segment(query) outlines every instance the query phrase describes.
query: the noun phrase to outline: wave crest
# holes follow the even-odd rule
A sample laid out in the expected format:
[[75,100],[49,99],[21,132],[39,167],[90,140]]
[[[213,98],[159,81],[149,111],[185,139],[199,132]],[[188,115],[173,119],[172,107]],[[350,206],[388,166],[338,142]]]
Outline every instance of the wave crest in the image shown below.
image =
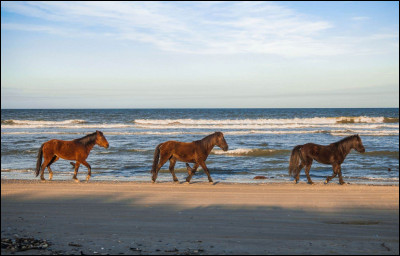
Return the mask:
[[324,117],[302,118],[262,119],[264,118],[256,119],[136,119],[132,122],[138,125],[265,125],[274,124],[278,125],[285,124],[335,124],[358,123],[398,123],[400,118],[382,117],[368,117],[364,116],[352,117],[340,116],[342,117]]
[[211,154],[220,155],[241,156],[247,156],[258,157],[276,155],[283,155],[288,154],[292,151],[288,150],[267,149],[257,149],[237,148],[239,149],[230,150],[226,151],[215,149],[211,151]]
[[85,120],[75,119],[71,119],[73,120],[54,121],[34,120],[3,120],[2,119],[1,124],[10,125],[17,125],[36,126],[54,126],[59,125],[78,124],[82,124],[87,122]]

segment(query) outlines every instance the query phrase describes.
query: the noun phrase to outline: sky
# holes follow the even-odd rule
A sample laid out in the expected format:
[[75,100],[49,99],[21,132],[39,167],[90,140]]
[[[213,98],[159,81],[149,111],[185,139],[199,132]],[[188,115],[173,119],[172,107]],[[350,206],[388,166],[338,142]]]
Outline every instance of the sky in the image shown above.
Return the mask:
[[1,1],[1,109],[20,108],[338,108],[399,107],[399,1],[357,2],[300,2],[294,1],[252,2],[148,2],[52,2],[13,2]]

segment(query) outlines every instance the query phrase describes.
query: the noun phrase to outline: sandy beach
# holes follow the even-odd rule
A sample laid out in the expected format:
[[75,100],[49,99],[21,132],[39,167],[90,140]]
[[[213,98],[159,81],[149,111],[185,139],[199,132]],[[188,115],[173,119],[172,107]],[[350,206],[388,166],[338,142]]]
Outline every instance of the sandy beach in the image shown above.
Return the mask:
[[217,183],[213,185],[199,182],[188,185],[171,183],[105,182],[76,183],[71,181],[57,181],[41,183],[41,181],[1,180],[1,239],[7,238],[14,239],[25,237],[45,240],[50,244],[48,248],[13,252],[2,248],[2,254],[131,254],[135,255],[146,254],[194,255],[199,254],[399,254],[399,186],[338,185],[338,183],[309,185],[304,183],[296,184],[233,184]]

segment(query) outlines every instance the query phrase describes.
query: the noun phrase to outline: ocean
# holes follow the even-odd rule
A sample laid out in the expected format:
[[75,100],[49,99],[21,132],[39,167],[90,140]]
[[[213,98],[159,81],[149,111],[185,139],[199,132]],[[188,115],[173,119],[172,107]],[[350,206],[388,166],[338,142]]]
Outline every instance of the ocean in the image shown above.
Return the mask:
[[[51,139],[72,140],[99,130],[103,132],[111,147],[107,149],[95,145],[86,161],[92,166],[92,180],[125,181],[151,181],[151,171],[154,149],[159,143],[171,140],[189,142],[200,139],[216,131],[223,132],[230,149],[226,153],[216,146],[209,156],[206,163],[215,182],[253,183],[292,182],[293,178],[288,175],[288,164],[291,151],[294,146],[310,142],[325,145],[338,141],[347,136],[359,134],[366,149],[364,155],[352,150],[342,165],[343,181],[355,184],[399,185],[399,108],[337,109],[308,109],[28,109],[1,109],[1,179],[40,179],[34,175],[37,154],[41,144]],[[52,165],[55,180],[71,180],[73,173],[73,169],[68,160],[61,159]],[[332,167],[314,161],[310,173],[313,182],[323,182],[327,176],[332,174]],[[162,168],[157,180],[163,182],[172,182],[168,161]],[[175,168],[178,179],[183,182],[187,175],[185,163],[177,162]],[[191,182],[207,181],[207,177],[200,167]],[[80,165],[78,179],[84,180],[87,173],[86,166]],[[307,182],[303,169],[299,182]],[[265,176],[266,179],[254,180],[254,176]],[[330,182],[339,183],[336,178]],[[45,169],[45,179],[49,174]]]

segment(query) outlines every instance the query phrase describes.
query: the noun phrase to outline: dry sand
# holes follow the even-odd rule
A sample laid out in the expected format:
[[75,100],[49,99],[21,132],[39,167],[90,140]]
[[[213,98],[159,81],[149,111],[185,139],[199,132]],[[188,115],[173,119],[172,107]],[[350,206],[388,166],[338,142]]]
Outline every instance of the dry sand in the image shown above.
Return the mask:
[[[38,181],[1,180],[1,238],[31,237],[48,240],[51,244],[47,249],[16,252],[17,254],[164,254],[399,254],[399,186],[339,185],[335,183],[310,185],[304,184],[229,184],[219,183],[212,185],[200,182],[188,185],[168,183],[105,182],[76,183],[68,181],[56,181],[42,183]],[[11,254],[10,251],[2,249],[2,254]]]

